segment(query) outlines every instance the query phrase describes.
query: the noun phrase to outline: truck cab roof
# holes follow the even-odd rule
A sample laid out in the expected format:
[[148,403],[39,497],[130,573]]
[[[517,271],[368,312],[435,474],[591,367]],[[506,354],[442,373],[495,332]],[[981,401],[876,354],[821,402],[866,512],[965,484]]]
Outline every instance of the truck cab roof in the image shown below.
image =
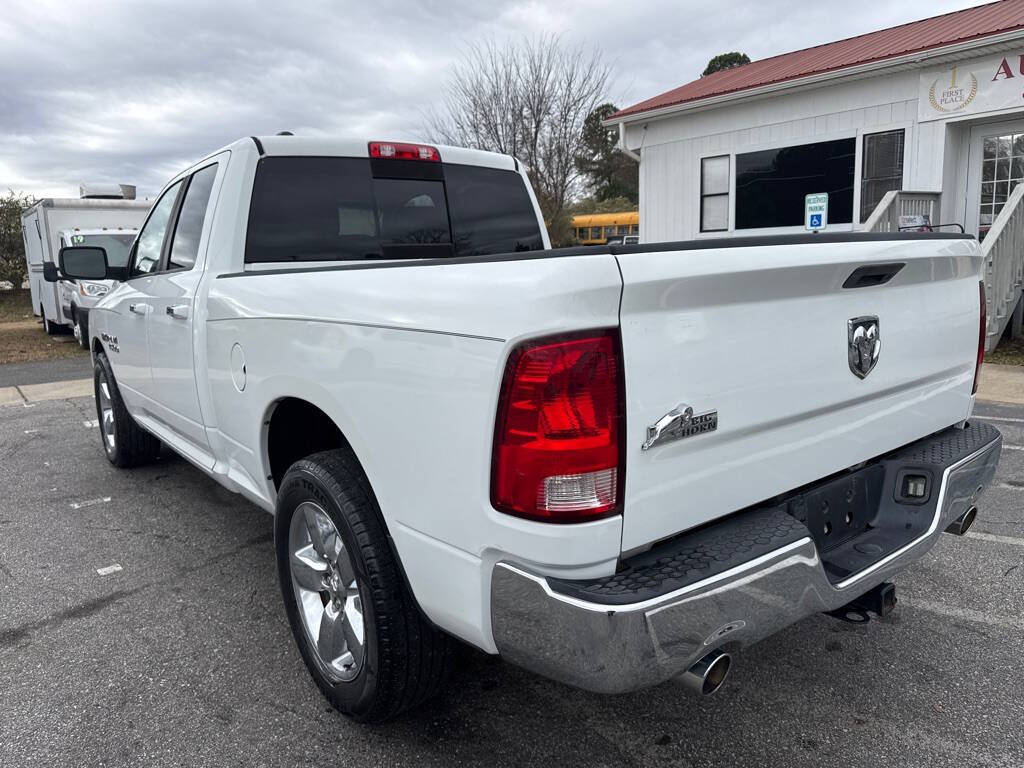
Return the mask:
[[[369,157],[369,143],[374,142],[389,142],[393,140],[378,137],[366,139],[333,137],[314,137],[279,135],[245,137],[208,155],[196,165],[226,150],[244,149],[248,151],[253,148],[262,156]],[[397,143],[422,144],[436,148],[443,163],[480,166],[513,171],[519,171],[520,165],[515,158],[504,154],[427,142],[405,140]]]

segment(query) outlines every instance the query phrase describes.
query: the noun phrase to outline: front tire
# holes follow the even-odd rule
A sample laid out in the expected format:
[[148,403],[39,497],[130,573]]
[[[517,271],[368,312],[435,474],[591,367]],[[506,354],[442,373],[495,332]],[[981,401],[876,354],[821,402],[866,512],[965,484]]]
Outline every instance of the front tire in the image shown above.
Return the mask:
[[293,464],[280,485],[275,520],[275,542],[281,588],[288,619],[301,655],[320,690],[335,708],[360,722],[381,723],[437,694],[446,681],[454,661],[454,641],[425,620],[404,582],[373,493],[353,454],[346,449],[317,453]]
[[98,352],[94,364],[94,393],[101,438],[107,458],[114,465],[120,468],[128,468],[153,462],[159,455],[160,441],[138,425],[128,411],[119,392],[109,360],[103,352]]
[[89,350],[88,330],[86,323],[82,321],[80,314],[74,310],[72,311],[73,325],[73,334],[79,345],[82,349]]

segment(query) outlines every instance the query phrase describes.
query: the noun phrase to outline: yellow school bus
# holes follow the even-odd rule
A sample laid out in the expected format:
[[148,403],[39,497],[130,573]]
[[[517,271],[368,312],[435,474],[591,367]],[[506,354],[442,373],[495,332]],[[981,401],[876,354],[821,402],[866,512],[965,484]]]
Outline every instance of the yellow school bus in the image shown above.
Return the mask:
[[621,212],[600,214],[588,214],[573,216],[571,220],[574,235],[579,242],[586,245],[605,245],[610,237],[616,237],[621,238],[628,235],[639,235],[639,220],[638,211]]

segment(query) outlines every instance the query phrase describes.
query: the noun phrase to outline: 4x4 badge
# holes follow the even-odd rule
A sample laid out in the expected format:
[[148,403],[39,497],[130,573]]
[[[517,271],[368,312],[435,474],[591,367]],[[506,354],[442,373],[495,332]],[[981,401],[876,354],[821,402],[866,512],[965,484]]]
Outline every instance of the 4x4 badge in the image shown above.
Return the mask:
[[864,379],[875,366],[878,360],[880,352],[880,325],[878,316],[864,316],[848,320],[848,357],[850,370],[859,378]]

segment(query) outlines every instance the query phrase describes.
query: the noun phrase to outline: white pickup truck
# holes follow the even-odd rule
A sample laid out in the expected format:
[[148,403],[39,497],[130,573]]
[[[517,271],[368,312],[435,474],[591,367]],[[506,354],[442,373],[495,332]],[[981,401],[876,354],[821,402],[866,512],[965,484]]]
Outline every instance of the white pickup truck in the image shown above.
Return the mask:
[[523,168],[510,157],[459,148],[283,137],[241,139],[178,175],[163,191],[135,241],[127,269],[109,266],[102,248],[66,248],[60,266],[68,278],[122,280],[91,312],[89,325],[102,444],[111,463],[124,468],[157,459],[161,443],[273,514],[283,602],[303,659],[331,704],[362,721],[386,720],[439,690],[453,660],[454,638],[565,683],[603,693],[635,690],[676,676],[704,694],[723,683],[732,653],[816,611],[863,619],[893,607],[892,575],[926,553],[943,531],[965,532],[1000,456],[1000,433],[971,417],[985,326],[981,252],[975,240],[949,234],[823,234],[552,250]]

